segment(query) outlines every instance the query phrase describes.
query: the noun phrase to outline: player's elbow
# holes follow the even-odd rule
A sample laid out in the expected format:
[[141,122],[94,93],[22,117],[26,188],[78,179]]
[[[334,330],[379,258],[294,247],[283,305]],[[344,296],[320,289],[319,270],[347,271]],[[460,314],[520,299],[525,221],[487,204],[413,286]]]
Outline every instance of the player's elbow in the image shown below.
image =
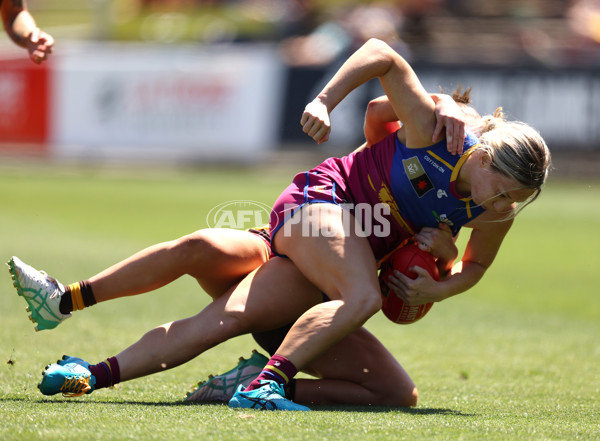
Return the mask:
[[386,96],[380,96],[369,101],[367,105],[366,116],[372,115],[377,115],[381,109],[388,106],[389,101]]
[[369,56],[372,60],[372,63],[379,66],[379,75],[382,75],[388,71],[393,64],[394,58],[399,56],[399,54],[385,42],[375,38],[371,38],[365,43],[364,47],[367,51]]
[[377,38],[369,38],[365,44],[365,48],[366,46],[372,54],[377,55],[386,56],[390,51],[394,52],[392,48],[385,42]]
[[379,97],[370,101],[367,105],[365,116],[365,125],[374,125],[382,123],[387,122],[388,118],[386,114],[391,105],[387,99],[387,97]]

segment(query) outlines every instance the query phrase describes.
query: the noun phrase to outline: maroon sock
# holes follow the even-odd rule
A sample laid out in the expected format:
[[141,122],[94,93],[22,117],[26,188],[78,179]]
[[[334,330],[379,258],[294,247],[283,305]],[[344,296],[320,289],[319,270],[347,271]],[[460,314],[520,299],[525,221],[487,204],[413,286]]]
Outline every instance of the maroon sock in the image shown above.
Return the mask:
[[252,381],[245,391],[249,391],[262,387],[261,381],[266,380],[271,380],[275,381],[284,387],[291,381],[298,371],[294,364],[285,357],[278,355],[274,355],[269,361],[265,367],[256,379]]
[[96,380],[95,389],[99,389],[109,387],[119,383],[120,381],[120,371],[118,362],[115,356],[107,359],[107,360],[94,365],[90,365],[88,368]]

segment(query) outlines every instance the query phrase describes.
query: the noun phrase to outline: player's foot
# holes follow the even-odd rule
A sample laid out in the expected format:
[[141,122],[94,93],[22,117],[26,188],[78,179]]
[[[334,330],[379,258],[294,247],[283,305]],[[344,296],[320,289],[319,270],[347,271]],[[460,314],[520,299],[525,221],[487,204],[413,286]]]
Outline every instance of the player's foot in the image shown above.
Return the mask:
[[262,387],[246,392],[244,391],[244,387],[240,385],[234,395],[229,402],[229,407],[234,408],[242,408],[266,410],[310,411],[308,407],[294,403],[284,397],[285,393],[281,385],[274,381],[270,380],[262,380]]
[[223,374],[215,376],[209,376],[208,380],[198,384],[197,388],[188,394],[185,401],[196,402],[222,402],[227,403],[232,398],[239,384],[246,388],[260,373],[269,360],[268,358],[254,350],[250,358],[246,359],[240,357],[238,364],[234,368]]
[[62,359],[57,361],[57,363],[47,366],[43,373],[43,379],[38,385],[38,389],[45,395],[54,395],[60,393],[67,397],[75,397],[93,392],[95,388],[96,380],[89,370],[90,363],[76,357],[71,357],[64,355]]
[[39,271],[26,264],[16,257],[12,257],[7,264],[15,287],[19,295],[23,297],[29,304],[25,311],[30,312],[29,319],[36,324],[35,331],[50,329],[54,328],[63,321],[72,316],[71,313],[67,314],[61,314],[59,307],[61,298],[64,293],[64,286],[59,282],[42,271]]

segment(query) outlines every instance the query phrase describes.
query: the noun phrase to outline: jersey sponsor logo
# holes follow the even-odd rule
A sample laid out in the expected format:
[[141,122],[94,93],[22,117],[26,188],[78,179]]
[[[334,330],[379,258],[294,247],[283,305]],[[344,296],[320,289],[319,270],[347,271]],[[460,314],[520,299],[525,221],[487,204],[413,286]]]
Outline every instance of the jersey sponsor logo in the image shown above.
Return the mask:
[[441,189],[438,189],[437,192],[437,198],[440,199],[444,197],[448,197],[448,195],[445,190]]
[[431,156],[425,155],[424,158],[428,163],[438,171],[441,173],[445,173],[445,169],[446,170],[443,166],[439,164],[430,157]]
[[429,177],[426,173],[418,158],[416,157],[412,157],[407,159],[403,159],[402,161],[405,172],[411,183],[415,191],[420,198],[434,188],[434,187]]

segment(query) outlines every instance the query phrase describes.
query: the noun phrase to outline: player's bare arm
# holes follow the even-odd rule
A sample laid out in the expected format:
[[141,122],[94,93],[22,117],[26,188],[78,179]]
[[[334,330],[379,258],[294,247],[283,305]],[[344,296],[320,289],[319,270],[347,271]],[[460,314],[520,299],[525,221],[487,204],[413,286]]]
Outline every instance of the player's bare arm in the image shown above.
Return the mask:
[[416,267],[412,271],[419,276],[415,279],[411,279],[403,274],[397,272],[390,285],[408,305],[419,305],[431,302],[438,302],[468,290],[478,283],[493,262],[504,238],[512,224],[512,220],[499,221],[497,215],[492,213],[484,213],[484,219],[478,219],[470,223],[469,227],[473,229],[461,260],[454,265],[447,276],[440,281],[435,281],[426,270]]
[[407,126],[407,146],[412,147],[423,147],[431,144],[431,140],[436,123],[434,114],[435,104],[429,95],[423,88],[412,69],[404,59],[386,44],[379,40],[371,39],[355,52],[342,66],[323,90],[307,107],[301,119],[304,132],[321,143],[323,131],[330,131],[329,115],[344,97],[357,87],[374,78],[378,78],[390,100],[395,113],[400,121]]
[[7,34],[15,44],[27,49],[31,59],[38,64],[47,59],[48,55],[52,53],[52,49],[54,45],[54,41],[53,37],[38,28],[34,19],[27,9],[25,1],[21,0],[2,0],[0,6],[0,12],[2,16],[2,20]]
[[495,214],[485,213],[479,218],[468,226],[473,228],[468,242],[461,260],[453,267],[449,276],[441,283],[443,292],[443,299],[465,292],[479,282],[487,270],[492,264],[499,250],[504,238],[512,226],[513,219],[498,221],[486,220],[486,214],[490,217],[496,217]]
[[[465,128],[466,124],[463,112],[451,96],[443,94],[431,94],[435,106],[436,126],[432,138],[432,143],[438,143],[443,137],[444,127],[448,151],[454,154],[462,154],[465,135]],[[398,132],[398,138],[402,143],[406,143],[405,135],[401,129],[402,125],[397,116],[388,97],[384,95],[376,98],[369,102],[365,116],[364,129],[366,143],[355,151],[359,151],[380,141],[391,133]]]

